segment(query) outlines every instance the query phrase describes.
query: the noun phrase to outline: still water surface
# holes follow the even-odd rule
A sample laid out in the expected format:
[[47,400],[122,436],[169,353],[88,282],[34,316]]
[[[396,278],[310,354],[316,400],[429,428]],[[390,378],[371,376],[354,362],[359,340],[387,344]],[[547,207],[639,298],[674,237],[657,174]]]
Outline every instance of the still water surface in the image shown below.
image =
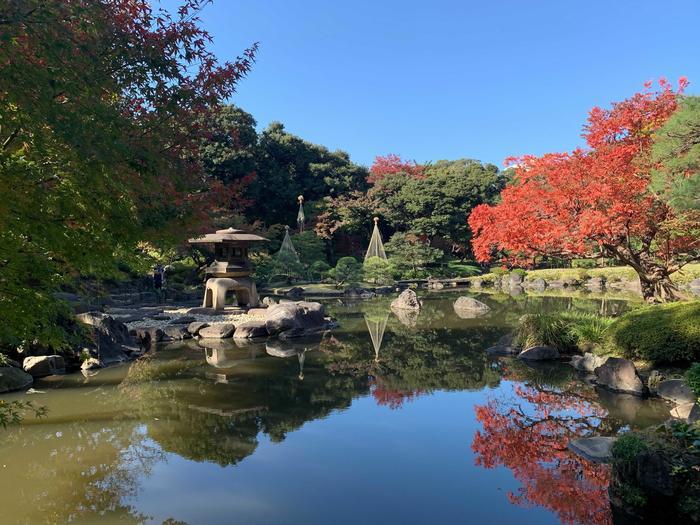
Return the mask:
[[194,342],[165,346],[149,357],[87,377],[77,374],[46,380],[34,386],[44,394],[7,396],[3,399],[29,398],[48,407],[48,417],[0,432],[0,523],[100,523],[239,524],[474,523],[505,524],[612,523],[607,496],[608,467],[586,462],[566,451],[569,437],[608,434],[663,421],[669,415],[663,404],[595,390],[565,364],[531,367],[509,358],[488,359],[483,350],[510,331],[522,313],[566,309],[613,313],[626,309],[625,301],[555,297],[479,297],[493,307],[491,313],[478,319],[463,319],[451,308],[456,295],[427,296],[421,315],[393,314],[384,300],[327,305],[342,326],[321,338],[288,344],[273,342],[243,345],[229,340],[207,350]]

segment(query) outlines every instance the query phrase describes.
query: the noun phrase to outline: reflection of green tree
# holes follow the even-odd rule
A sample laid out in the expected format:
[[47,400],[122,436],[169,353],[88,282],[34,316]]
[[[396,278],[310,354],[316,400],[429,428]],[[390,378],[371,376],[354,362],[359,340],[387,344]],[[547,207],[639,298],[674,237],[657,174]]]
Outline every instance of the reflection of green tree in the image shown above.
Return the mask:
[[0,495],[3,523],[10,523],[16,516],[22,522],[52,524],[74,522],[94,523],[111,518],[122,523],[142,523],[147,519],[124,501],[138,492],[139,480],[150,474],[153,465],[163,459],[160,450],[147,440],[141,430],[132,421],[111,421],[108,427],[101,421],[88,421],[55,427],[61,429],[53,432],[51,424],[29,426],[15,429],[4,436],[3,445],[14,444],[13,458],[7,460],[7,467],[2,473],[14,483],[4,483]]

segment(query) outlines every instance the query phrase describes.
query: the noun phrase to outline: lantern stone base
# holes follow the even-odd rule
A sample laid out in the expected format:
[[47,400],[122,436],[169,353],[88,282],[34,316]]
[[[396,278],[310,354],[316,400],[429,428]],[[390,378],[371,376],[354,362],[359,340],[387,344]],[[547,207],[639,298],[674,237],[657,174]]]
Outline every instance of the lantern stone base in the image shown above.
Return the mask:
[[206,283],[205,294],[203,304],[203,308],[212,308],[215,310],[223,310],[226,304],[226,296],[229,291],[234,291],[238,306],[246,306],[250,308],[259,306],[259,298],[255,283],[252,279],[244,277],[234,278],[222,277],[216,278],[209,278]]

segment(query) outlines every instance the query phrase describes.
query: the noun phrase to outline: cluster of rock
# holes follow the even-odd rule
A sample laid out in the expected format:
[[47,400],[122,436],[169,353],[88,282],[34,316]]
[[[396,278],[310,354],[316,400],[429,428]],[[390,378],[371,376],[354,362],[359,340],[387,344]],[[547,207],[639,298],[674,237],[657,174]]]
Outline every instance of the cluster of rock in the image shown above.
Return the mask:
[[[243,339],[277,337],[282,341],[317,334],[334,326],[334,321],[325,315],[324,307],[320,303],[301,301],[293,302],[287,301],[264,308],[250,309],[245,321],[238,323],[197,321],[195,316],[185,315],[172,319],[166,316],[167,324],[144,326],[129,329],[125,323],[102,312],[86,312],[77,316],[78,320],[92,331],[91,340],[83,349],[82,370],[87,371],[131,360],[141,355],[147,348],[156,343],[189,339],[194,337],[206,340],[232,338]],[[26,356],[22,363],[9,360],[8,366],[0,366],[0,393],[28,388],[36,378],[65,373],[67,367],[63,356],[58,355]]]
[[[577,278],[573,277],[566,277],[559,279],[552,279],[546,280],[540,277],[530,278],[524,278],[520,273],[511,273],[501,277],[493,278],[494,276],[469,278],[470,285],[474,288],[491,287],[498,288],[513,294],[519,293],[525,290],[542,291],[548,288],[555,289],[583,289],[593,292],[603,292],[607,290],[614,290],[641,293],[641,287],[638,279],[625,279],[607,280],[601,276]],[[679,288],[684,289],[696,296],[700,296],[700,277],[685,285],[681,284]]]
[[134,330],[134,334],[144,347],[156,342],[179,340],[195,337],[202,339],[223,339],[232,337],[238,339],[260,338],[274,336],[284,339],[300,337],[328,329],[333,326],[333,321],[326,316],[323,305],[317,302],[297,301],[288,301],[275,304],[268,300],[269,307],[248,310],[247,315],[248,319],[241,323],[192,321],[188,324],[170,325],[164,327],[142,328]]

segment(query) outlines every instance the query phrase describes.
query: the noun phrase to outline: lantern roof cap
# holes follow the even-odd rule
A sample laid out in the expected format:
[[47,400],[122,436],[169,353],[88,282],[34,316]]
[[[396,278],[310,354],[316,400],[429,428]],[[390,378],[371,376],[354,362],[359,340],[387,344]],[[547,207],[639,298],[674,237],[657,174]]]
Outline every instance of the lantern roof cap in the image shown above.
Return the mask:
[[226,242],[240,242],[244,243],[255,242],[264,242],[269,240],[266,238],[234,228],[223,229],[218,230],[214,233],[205,234],[199,237],[189,239],[188,242],[192,244],[214,244]]

